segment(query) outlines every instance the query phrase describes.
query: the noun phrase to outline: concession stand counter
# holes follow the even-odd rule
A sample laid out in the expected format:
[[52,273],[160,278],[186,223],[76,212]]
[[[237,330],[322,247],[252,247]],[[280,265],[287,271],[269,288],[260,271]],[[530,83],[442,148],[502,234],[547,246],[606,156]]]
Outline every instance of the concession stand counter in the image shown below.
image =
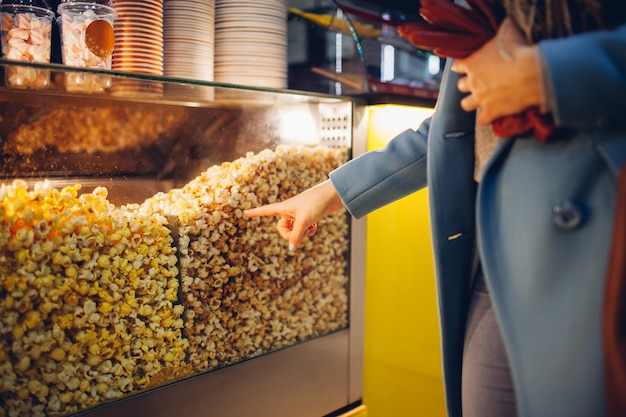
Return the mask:
[[317,234],[292,253],[276,231],[276,218],[246,218],[242,210],[287,198],[325,179],[331,170],[366,150],[367,108],[359,99],[320,94],[235,86],[110,71],[82,70],[57,65],[21,64],[0,59],[0,416],[228,416],[315,417],[345,413],[358,407],[362,399],[365,224],[342,211],[320,221]]

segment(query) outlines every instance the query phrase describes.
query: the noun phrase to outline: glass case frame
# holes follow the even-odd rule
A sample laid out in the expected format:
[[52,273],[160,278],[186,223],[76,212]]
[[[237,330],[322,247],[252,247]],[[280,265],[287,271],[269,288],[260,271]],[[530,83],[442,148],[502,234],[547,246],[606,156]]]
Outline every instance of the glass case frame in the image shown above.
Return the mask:
[[[108,200],[117,205],[137,204],[149,197],[184,185],[209,167],[232,162],[277,146],[346,147],[350,159],[366,151],[367,106],[359,99],[304,92],[267,89],[134,74],[73,68],[54,64],[24,64],[0,59],[0,143],[2,147],[0,183],[9,184],[17,180],[30,184],[47,179],[55,188],[79,182],[84,193],[106,186],[108,190]],[[77,411],[80,415],[101,416],[116,414],[122,416],[205,416],[321,416],[358,405],[362,395],[364,258],[365,248],[365,222],[349,219],[348,324],[340,329],[237,361],[213,367],[122,398]],[[18,73],[36,73],[37,84],[27,84],[13,76]],[[128,126],[135,126],[131,144],[118,140]],[[35,129],[42,120],[42,130]]]

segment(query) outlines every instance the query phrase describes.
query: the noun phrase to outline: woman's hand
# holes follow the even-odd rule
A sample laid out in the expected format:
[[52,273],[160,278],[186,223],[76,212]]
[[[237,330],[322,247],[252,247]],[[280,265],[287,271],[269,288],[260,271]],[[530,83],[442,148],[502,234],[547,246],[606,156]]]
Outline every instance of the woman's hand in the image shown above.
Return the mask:
[[495,37],[469,56],[463,59],[457,59],[452,66],[452,70],[466,75],[458,80],[458,89],[469,94],[461,100],[461,107],[467,111],[478,110],[477,120],[480,125],[488,125],[500,117],[517,114],[532,106],[541,106],[542,97],[541,90],[540,65],[537,48],[525,42],[519,29],[508,17],[502,23]]
[[304,236],[313,236],[317,230],[317,223],[322,217],[333,213],[342,208],[343,204],[331,181],[327,180],[291,198],[281,202],[270,204],[247,210],[243,213],[248,217],[269,216],[280,216],[277,226],[280,235],[289,241],[289,248],[293,251],[300,246]]

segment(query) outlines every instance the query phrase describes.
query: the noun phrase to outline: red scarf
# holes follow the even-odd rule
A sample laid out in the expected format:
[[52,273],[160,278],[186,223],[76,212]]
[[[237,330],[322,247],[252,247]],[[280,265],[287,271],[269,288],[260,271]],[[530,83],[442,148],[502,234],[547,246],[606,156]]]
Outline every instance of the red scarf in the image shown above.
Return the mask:
[[[464,58],[479,48],[496,34],[501,22],[505,16],[504,8],[491,5],[485,0],[466,0],[469,8],[462,7],[448,0],[421,0],[420,14],[427,23],[410,23],[399,26],[398,31],[399,35],[421,48],[431,50],[439,56],[446,58]],[[532,134],[539,140],[544,142],[550,139],[557,130],[550,114],[542,114],[536,106],[518,114],[499,118],[493,122],[492,127],[496,136],[503,137]]]

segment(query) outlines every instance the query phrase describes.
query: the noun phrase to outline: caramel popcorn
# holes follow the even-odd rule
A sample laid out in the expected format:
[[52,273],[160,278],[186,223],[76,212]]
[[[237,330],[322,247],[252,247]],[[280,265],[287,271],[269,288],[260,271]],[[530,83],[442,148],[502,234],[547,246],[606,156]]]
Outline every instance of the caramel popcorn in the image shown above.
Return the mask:
[[348,224],[345,211],[320,220],[317,234],[293,254],[277,233],[274,219],[262,218],[246,219],[242,210],[288,198],[326,179],[329,173],[347,160],[347,150],[324,147],[280,146],[273,151],[267,150],[210,168],[185,186],[147,200],[140,209],[148,212],[166,210],[177,216],[179,235],[178,241],[185,323],[184,330],[189,342],[189,363],[199,372],[233,363],[343,328],[347,325],[347,285],[346,264]]

